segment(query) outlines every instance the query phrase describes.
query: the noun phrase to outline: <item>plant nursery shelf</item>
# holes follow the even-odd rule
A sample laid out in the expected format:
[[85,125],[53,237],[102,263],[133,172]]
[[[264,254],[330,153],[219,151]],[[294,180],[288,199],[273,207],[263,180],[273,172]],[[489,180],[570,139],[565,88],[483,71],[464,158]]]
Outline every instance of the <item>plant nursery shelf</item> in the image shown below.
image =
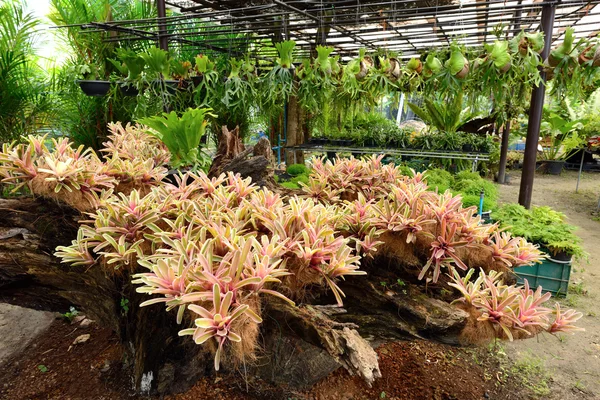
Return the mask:
[[424,151],[412,149],[401,149],[379,148],[337,146],[336,146],[320,146],[306,145],[289,146],[285,148],[288,150],[293,151],[295,156],[295,151],[316,152],[350,153],[367,154],[383,154],[401,156],[447,159],[464,160],[468,160],[473,162],[473,170],[476,170],[478,162],[483,161],[489,161],[489,154],[483,153],[452,152],[448,151]]

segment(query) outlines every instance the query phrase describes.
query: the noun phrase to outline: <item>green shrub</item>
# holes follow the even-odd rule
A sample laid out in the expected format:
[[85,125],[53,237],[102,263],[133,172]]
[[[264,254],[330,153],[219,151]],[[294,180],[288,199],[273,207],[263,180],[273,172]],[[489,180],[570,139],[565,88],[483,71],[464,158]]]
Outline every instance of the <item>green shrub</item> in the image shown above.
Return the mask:
[[461,181],[454,185],[453,188],[459,191],[465,195],[474,195],[478,197],[483,189],[485,198],[496,201],[498,197],[498,188],[494,183],[480,178],[479,180],[475,181],[471,181],[467,180]]
[[455,175],[454,179],[458,182],[458,181],[471,180],[478,180],[482,179],[479,173],[477,172],[473,172],[465,170],[460,172]]
[[565,215],[546,206],[542,207],[533,207],[530,211],[517,204],[507,204],[500,207],[494,215],[494,219],[498,221],[501,227],[506,229],[517,236],[521,236],[532,242],[539,244],[548,248],[551,253],[557,253],[563,251],[568,254],[580,259],[587,256],[581,245],[582,241],[574,232],[576,227],[565,222]]
[[425,172],[425,179],[427,183],[431,190],[437,189],[439,193],[443,193],[447,189],[452,187],[454,183],[454,177],[449,172],[442,169],[430,169]]
[[405,165],[401,165],[398,167],[403,176],[413,177],[414,176],[413,171],[409,166]]
[[309,183],[309,176],[305,174],[301,174],[291,179],[290,182],[297,184],[300,182],[307,184]]
[[300,188],[296,183],[290,182],[285,182],[281,183],[281,186],[288,189],[300,189]]
[[[480,197],[475,195],[463,195],[463,199],[462,203],[464,208],[475,206],[479,212]],[[497,207],[497,203],[494,201],[484,196],[483,211],[494,211]]]
[[303,174],[308,175],[309,171],[308,167],[306,165],[302,164],[292,164],[288,166],[286,171],[289,175],[293,176],[297,176]]

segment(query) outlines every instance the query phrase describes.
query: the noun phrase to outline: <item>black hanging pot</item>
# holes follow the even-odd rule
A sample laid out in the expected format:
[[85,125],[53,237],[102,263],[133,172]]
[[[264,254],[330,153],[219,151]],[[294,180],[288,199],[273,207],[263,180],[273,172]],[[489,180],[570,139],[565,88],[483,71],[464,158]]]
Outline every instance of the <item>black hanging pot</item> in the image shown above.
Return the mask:
[[121,93],[125,96],[136,96],[139,94],[139,90],[134,86],[130,84],[125,84],[119,83]]
[[78,80],[77,82],[84,93],[88,96],[93,96],[98,97],[105,96],[109,91],[111,85],[109,81],[91,80]]
[[194,87],[196,87],[200,85],[203,79],[203,76],[192,76],[191,79]]

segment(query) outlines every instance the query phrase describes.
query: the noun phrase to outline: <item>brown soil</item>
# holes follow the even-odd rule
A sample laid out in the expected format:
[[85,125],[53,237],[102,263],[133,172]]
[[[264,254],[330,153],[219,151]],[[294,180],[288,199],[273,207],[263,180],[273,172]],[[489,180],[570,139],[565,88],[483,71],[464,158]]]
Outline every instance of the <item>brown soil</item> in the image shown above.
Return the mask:
[[[275,399],[400,399],[516,399],[525,398],[521,392],[515,392],[514,385],[506,385],[508,378],[498,375],[499,365],[496,358],[481,350],[457,348],[426,341],[388,343],[378,349],[383,377],[375,382],[373,388],[368,388],[360,378],[351,376],[341,368],[307,393],[286,393],[252,377],[230,376],[220,376],[202,379],[189,392],[167,397],[172,400],[203,399],[228,400]],[[39,399],[133,399],[144,398],[133,393],[131,379],[121,349],[112,331],[92,325],[86,329],[57,319],[35,343],[0,367],[0,397],[4,400]],[[83,334],[90,334],[90,339],[84,343],[74,345],[73,340]]]
[[[121,366],[122,351],[115,337],[109,329],[102,329],[93,324],[87,328],[80,328],[78,323],[70,324],[61,320],[55,320],[50,327],[22,352],[0,367],[0,398],[8,400],[17,399],[126,399],[131,393],[129,379],[126,373],[122,373]],[[90,334],[90,338],[87,342],[74,345],[73,343],[77,337],[84,334]]]
[[[392,342],[378,349],[381,370],[383,377],[375,382],[372,388],[368,388],[359,377],[350,377],[346,371],[341,369],[315,386],[307,398],[318,400],[324,399],[339,400],[364,399],[404,399],[441,400],[458,399],[465,400],[490,398],[495,399],[523,399],[528,397],[527,393],[516,389],[512,378],[503,377],[499,372],[500,363],[486,351],[476,349],[456,348],[441,344],[427,341]],[[478,356],[485,361],[477,363]]]

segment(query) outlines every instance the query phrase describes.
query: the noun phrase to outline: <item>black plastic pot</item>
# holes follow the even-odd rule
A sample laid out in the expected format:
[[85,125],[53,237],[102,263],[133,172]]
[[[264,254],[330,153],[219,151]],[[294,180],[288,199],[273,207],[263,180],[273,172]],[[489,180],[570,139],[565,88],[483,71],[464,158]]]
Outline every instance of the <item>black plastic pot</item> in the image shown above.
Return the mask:
[[127,84],[128,85],[123,85],[119,82],[121,93],[125,96],[137,96],[139,93],[139,91],[135,86]]
[[462,151],[467,152],[473,152],[473,148],[472,144],[464,144],[462,147]]
[[203,76],[192,76],[191,79],[194,86],[195,87],[199,86],[201,83],[203,79]]
[[564,160],[547,160],[543,162],[543,163],[545,170],[546,173],[553,175],[560,175],[561,172],[564,166],[565,162]]
[[91,80],[78,80],[79,85],[82,90],[86,95],[99,97],[104,96],[109,92],[111,85],[109,81]]
[[562,251],[561,252],[555,253],[552,254],[552,259],[559,261],[561,261],[570,262],[572,259],[572,255],[565,253],[567,252]]
[[491,211],[484,211],[486,212],[482,212],[481,217],[483,221],[487,223],[491,222]]
[[342,140],[339,142],[343,142],[340,144],[343,146],[351,146],[353,144],[352,140]]

